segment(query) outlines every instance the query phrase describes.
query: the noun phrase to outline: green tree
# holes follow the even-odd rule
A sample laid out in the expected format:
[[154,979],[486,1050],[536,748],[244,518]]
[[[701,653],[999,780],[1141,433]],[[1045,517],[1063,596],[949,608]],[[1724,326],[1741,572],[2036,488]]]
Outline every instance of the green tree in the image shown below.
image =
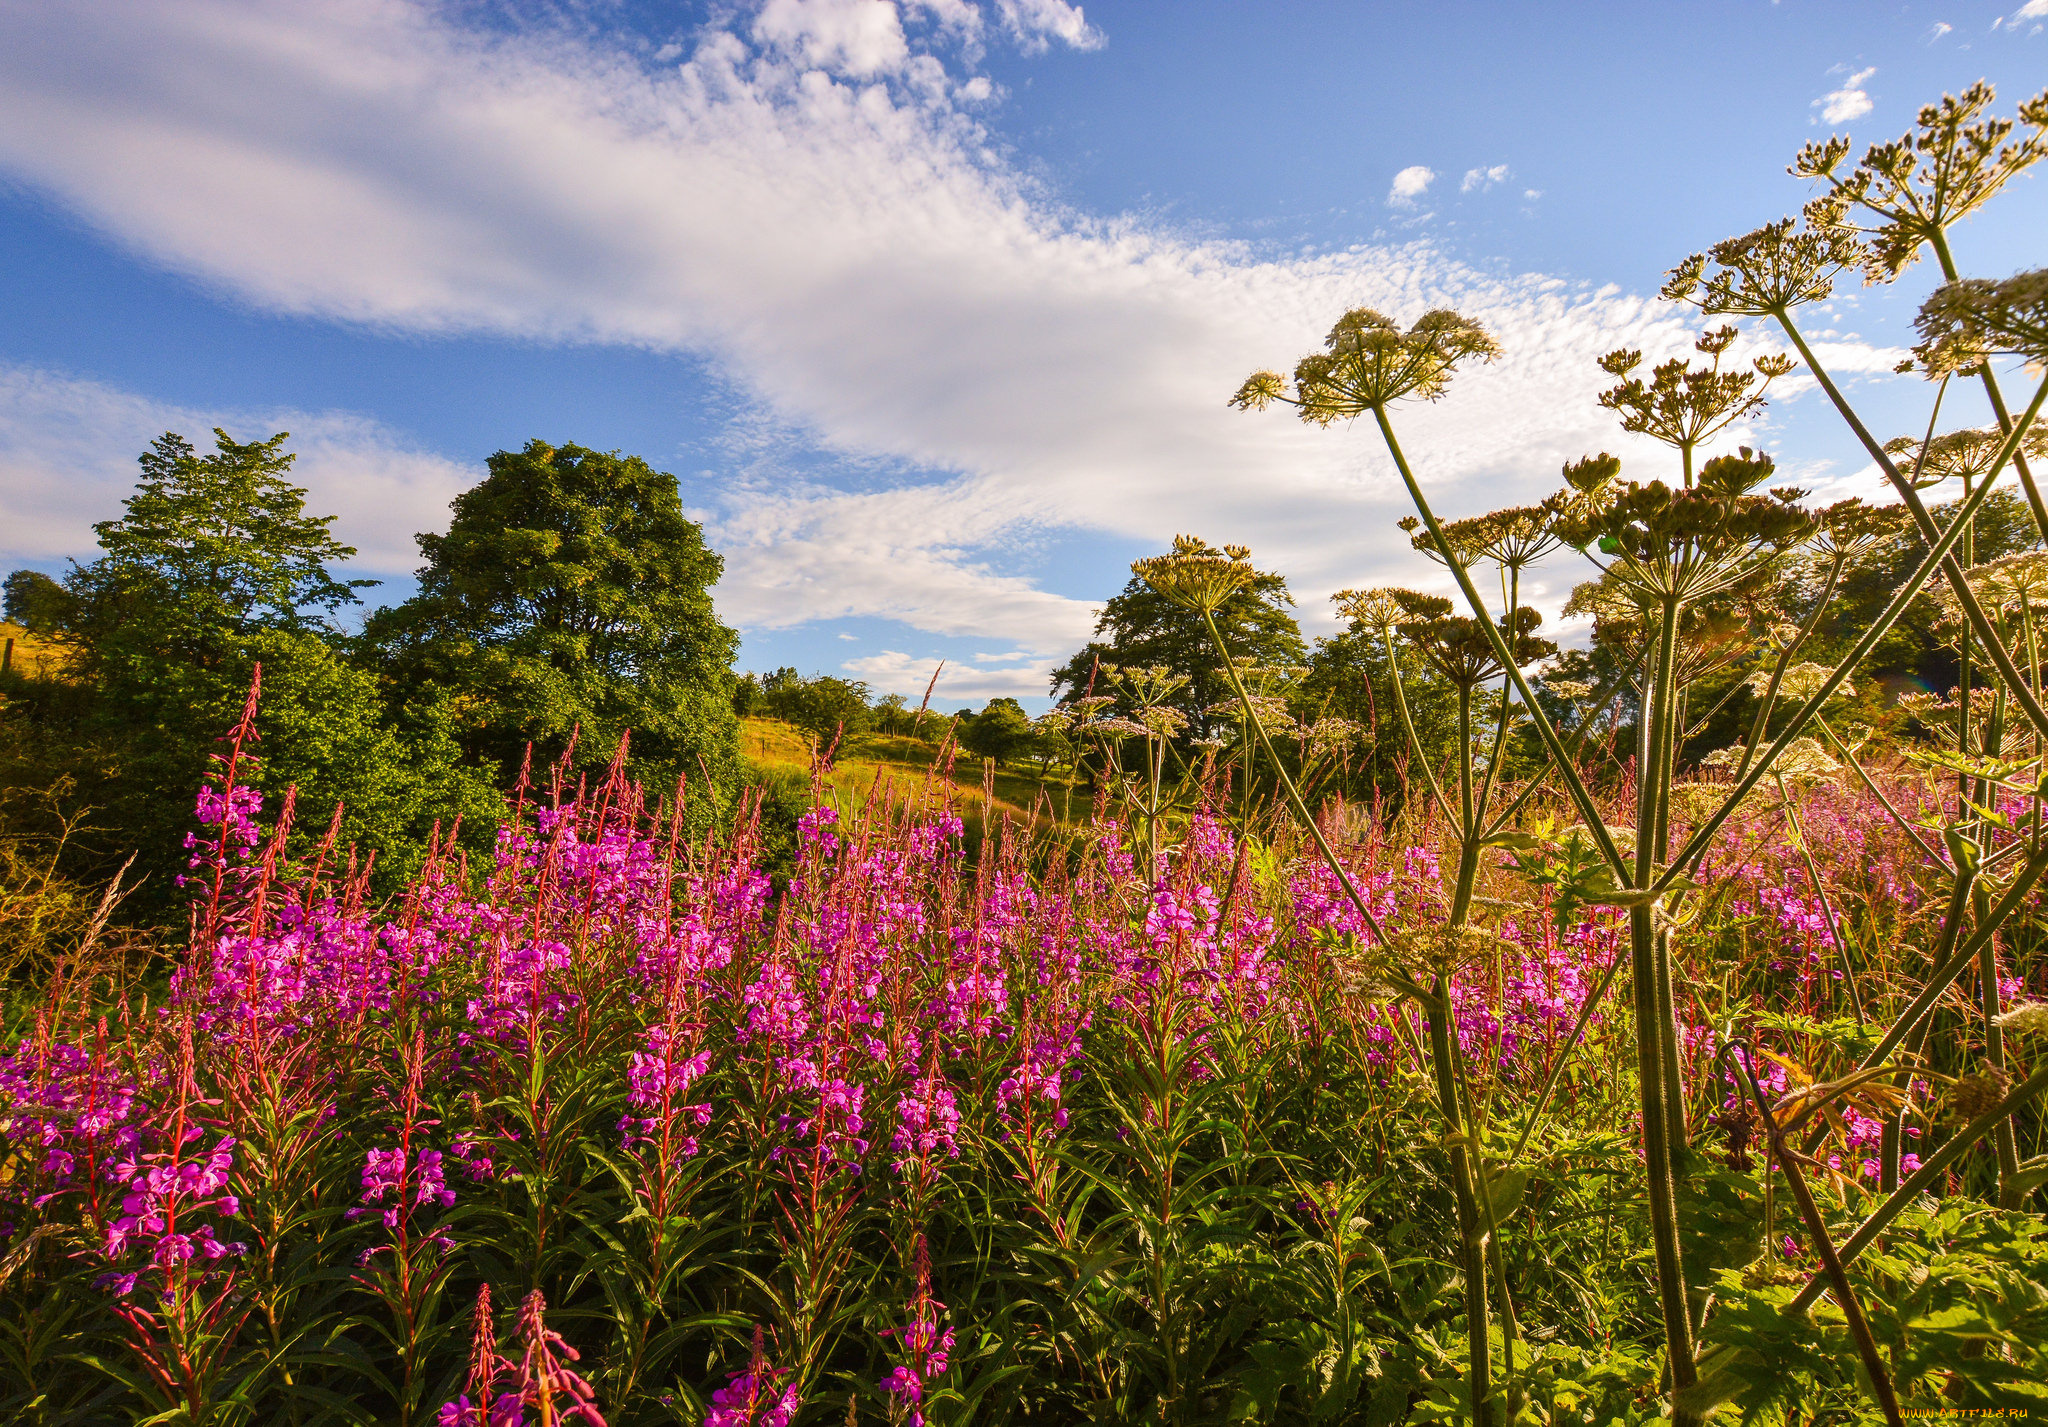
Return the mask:
[[680,776],[730,792],[739,770],[732,662],[738,635],[718,620],[709,589],[722,572],[722,561],[683,512],[675,478],[634,457],[533,441],[521,451],[493,454],[486,479],[455,499],[448,533],[420,535],[419,594],[399,607],[379,610],[367,623],[361,646],[384,664],[397,701],[404,704],[436,692],[457,709],[464,752],[504,775],[518,768],[530,743],[537,765],[575,748],[580,765],[600,765],[612,756],[620,736],[630,731],[631,772],[658,792]]
[[[1880,543],[1848,565],[1816,631],[1810,657],[1823,660],[1838,658],[1874,618],[1927,552],[1926,543],[1910,529]],[[1887,675],[1905,676],[1922,689],[1945,693],[1957,683],[1959,664],[1956,651],[1932,632],[1938,613],[1937,601],[1923,594],[1885,634],[1859,669],[1859,677],[1870,680]],[[1993,490],[1975,514],[1972,527],[1973,553],[1979,563],[2040,545],[2031,512],[2019,491],[2009,486]],[[1952,501],[1930,507],[1934,519],[1945,528],[1961,502]],[[1801,606],[1797,611],[1803,618],[1811,606]]]
[[[1353,620],[1340,632],[1317,640],[1306,661],[1308,670],[1299,687],[1298,700],[1307,714],[1334,714],[1357,724],[1369,734],[1350,755],[1345,773],[1337,782],[1348,797],[1365,797],[1374,792],[1397,798],[1407,793],[1412,753],[1402,726],[1384,645],[1379,635]],[[1403,689],[1424,755],[1441,763],[1456,755],[1456,690],[1416,658],[1402,664]]]
[[59,632],[71,621],[72,599],[61,584],[48,575],[38,571],[23,569],[9,573],[0,589],[0,594],[4,594],[4,616],[32,634],[49,634]]
[[971,754],[1003,763],[1028,752],[1036,736],[1031,720],[1014,698],[1000,697],[991,699],[980,713],[963,724],[960,739],[962,746]]
[[909,709],[905,697],[899,693],[888,693],[875,700],[873,708],[873,718],[878,731],[890,735],[900,735],[909,732],[912,722],[913,711]]
[[[1082,696],[1094,680],[1096,693],[1110,692],[1094,674],[1098,662],[1126,666],[1161,666],[1190,677],[1190,682],[1173,703],[1188,720],[1188,737],[1200,737],[1235,725],[1235,712],[1207,712],[1233,697],[1222,666],[1200,616],[1167,600],[1135,576],[1105,606],[1096,623],[1096,638],[1052,674],[1051,688],[1056,699],[1069,700]],[[1283,576],[1262,573],[1249,587],[1233,593],[1216,612],[1216,622],[1235,657],[1257,666],[1302,666],[1308,654],[1291,609],[1293,601]]]
[[[282,449],[289,433],[241,444],[216,427],[216,451],[202,457],[184,437],[166,432],[140,458],[142,476],[121,517],[94,525],[103,554],[89,565],[75,567],[65,584],[75,602],[69,626],[94,664],[188,664],[211,669],[236,658],[240,641],[258,629],[308,630],[331,627],[331,617],[376,581],[335,579],[328,569],[357,553],[331,535],[332,517],[313,517],[305,511],[305,491],[287,478],[295,456]],[[107,669],[115,686],[148,681],[142,669]]]
[[864,731],[870,726],[869,688],[865,683],[824,675],[806,678],[786,666],[768,677],[760,703],[771,716],[795,725],[816,739],[821,747],[831,744],[834,739]]
[[735,684],[731,703],[736,715],[744,719],[753,712],[761,694],[761,684],[756,675],[750,672],[739,677]]
[[343,806],[342,836],[396,879],[415,866],[433,823],[465,816],[485,833],[498,803],[490,785],[460,771],[441,708],[428,700],[387,718],[374,677],[346,663],[331,618],[370,582],[337,579],[328,568],[355,553],[332,537],[331,518],[307,515],[304,490],[290,482],[286,434],[244,444],[216,430],[216,451],[203,456],[176,433],[160,437],[141,458],[142,477],[122,516],[95,526],[102,554],[89,564],[75,565],[59,592],[30,586],[27,597],[50,602],[78,658],[65,675],[67,698],[31,697],[0,761],[0,781],[16,787],[69,776],[100,833],[80,840],[81,850],[113,862],[132,851],[146,880],[135,910],[160,915],[172,908],[196,791],[210,775],[216,740],[235,720],[258,663],[263,671],[259,781],[274,811],[286,789],[296,787],[301,834],[323,833],[337,802]]

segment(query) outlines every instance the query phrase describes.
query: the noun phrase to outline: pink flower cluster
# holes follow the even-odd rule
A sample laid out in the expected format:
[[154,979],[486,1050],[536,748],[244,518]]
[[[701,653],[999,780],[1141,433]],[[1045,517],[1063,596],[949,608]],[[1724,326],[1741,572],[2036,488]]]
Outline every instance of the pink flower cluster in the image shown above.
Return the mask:
[[[240,1213],[239,1197],[226,1191],[233,1173],[235,1141],[223,1137],[201,1157],[186,1159],[183,1148],[204,1138],[200,1128],[187,1129],[183,1144],[170,1151],[139,1155],[114,1162],[107,1174],[113,1182],[126,1186],[118,1213],[107,1226],[103,1248],[107,1260],[117,1263],[137,1249],[146,1255],[148,1269],[167,1270],[194,1260],[210,1261],[245,1252],[243,1243],[219,1241],[212,1224],[198,1220],[207,1214],[230,1219]],[[100,1281],[122,1297],[134,1292],[146,1269],[106,1274]]]

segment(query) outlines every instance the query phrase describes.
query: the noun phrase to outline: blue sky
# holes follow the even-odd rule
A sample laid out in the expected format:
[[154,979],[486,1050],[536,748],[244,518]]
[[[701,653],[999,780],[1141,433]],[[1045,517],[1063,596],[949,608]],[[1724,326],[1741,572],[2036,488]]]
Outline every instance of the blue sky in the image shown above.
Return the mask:
[[[720,4],[115,0],[69,6],[0,0],[0,561],[55,570],[91,550],[90,523],[117,513],[141,448],[156,431],[294,432],[301,477],[393,597],[405,593],[413,546],[492,451],[536,437],[636,452],[674,473],[729,565],[718,603],[744,634],[743,665],[843,672],[916,695],[941,657],[946,705],[1043,692],[1045,671],[1086,638],[1096,604],[1178,529],[1245,543],[1294,582],[1310,632],[1327,630],[1330,589],[1432,576],[1391,523],[1405,508],[1372,440],[1222,409],[1244,372],[1298,357],[1345,306],[1461,307],[1496,330],[1508,356],[1405,421],[1444,512],[1461,514],[1546,493],[1562,461],[1602,448],[1650,462],[1593,402],[1606,349],[1681,350],[1693,326],[1654,296],[1664,269],[1689,252],[1797,208],[1806,191],[1783,168],[1802,142],[1838,130],[1863,143],[1903,133],[1918,106],[1982,77],[1999,86],[2001,113],[2048,82],[2048,0],[1994,4],[1087,4],[1042,0],[775,0]],[[1923,266],[1892,289],[1845,290],[1819,323],[1825,355],[1892,428],[1924,420],[1925,390],[1885,375],[1930,280]],[[1750,431],[1822,493],[1873,493],[1865,463],[1797,380]],[[1962,235],[1964,266],[1990,277],[2041,264],[2048,198],[2031,174]],[[1540,595],[1554,607],[1581,571],[1558,566]]]

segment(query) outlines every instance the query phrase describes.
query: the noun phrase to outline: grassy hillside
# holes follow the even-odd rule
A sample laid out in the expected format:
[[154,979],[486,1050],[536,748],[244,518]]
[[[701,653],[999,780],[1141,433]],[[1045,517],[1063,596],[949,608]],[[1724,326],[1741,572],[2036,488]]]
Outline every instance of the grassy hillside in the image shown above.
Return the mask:
[[[949,766],[933,770],[937,746],[909,737],[871,733],[851,736],[840,750],[828,782],[841,807],[851,807],[873,794],[906,798],[930,789],[951,800],[964,817],[979,820],[983,814],[989,770],[984,762],[955,748],[949,752]],[[1004,767],[993,770],[994,811],[1022,822],[1049,817],[1060,822],[1086,812],[1086,795],[1074,790],[1066,770],[1055,769],[1043,780],[1028,768]],[[810,736],[793,726],[774,719],[750,717],[741,721],[741,752],[752,764],[773,778],[808,777],[811,763]]]
[[18,624],[0,620],[0,649],[4,649],[7,641],[13,640],[12,671],[27,678],[42,678],[59,671],[66,661],[65,651],[56,643],[30,634]]

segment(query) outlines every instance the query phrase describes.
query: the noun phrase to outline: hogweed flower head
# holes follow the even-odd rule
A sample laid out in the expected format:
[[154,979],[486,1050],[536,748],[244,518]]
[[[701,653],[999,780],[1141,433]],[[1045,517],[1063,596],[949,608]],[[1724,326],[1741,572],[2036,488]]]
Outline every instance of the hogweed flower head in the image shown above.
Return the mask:
[[1399,591],[1385,586],[1364,590],[1340,590],[1331,596],[1341,613],[1365,630],[1375,633],[1384,633],[1392,630],[1408,616],[1408,608],[1400,596],[1413,592]]
[[[1792,175],[1825,182],[1829,190],[1812,206],[1840,232],[1861,234],[1869,240],[1862,261],[1866,281],[1877,285],[1895,280],[1943,230],[1984,205],[2006,182],[2048,153],[2048,91],[2020,105],[2018,123],[2028,131],[2014,140],[2014,120],[1983,117],[1996,96],[1992,86],[1982,82],[1920,110],[1915,129],[1894,142],[1870,146],[1861,162],[1846,174],[1839,172],[1851,145],[1842,135],[1806,145],[1790,168]],[[1851,221],[1855,209],[1870,216],[1862,223]]]
[[1175,535],[1171,554],[1139,560],[1131,564],[1132,571],[1156,592],[1174,604],[1201,613],[1212,613],[1238,594],[1255,587],[1260,573],[1250,564],[1248,547],[1232,545],[1217,550],[1195,536]]
[[1713,245],[1706,254],[1693,254],[1669,272],[1660,294],[1670,301],[1692,303],[1708,315],[1769,316],[1799,305],[1826,300],[1833,292],[1835,276],[1861,259],[1862,249],[1850,232],[1837,226],[1799,226],[1789,217]]
[[[1832,782],[1842,767],[1816,739],[1801,736],[1788,744],[1771,765],[1771,771],[1790,784],[1810,784]],[[1702,766],[1717,767],[1734,766],[1741,761],[1743,750],[1738,744],[1710,752],[1700,760]]]
[[[1781,701],[1803,702],[1819,690],[1834,671],[1827,666],[1812,662],[1801,662],[1785,670],[1779,680],[1774,697]],[[1749,688],[1760,696],[1770,690],[1771,669],[1757,669],[1743,681]],[[1835,690],[1835,696],[1851,696],[1854,692],[1853,682],[1845,679]]]
[[1859,498],[1851,497],[1828,505],[1817,512],[1819,527],[1815,543],[1822,553],[1847,560],[1900,533],[1906,524],[1903,506],[1868,506]]
[[1624,431],[1647,435],[1675,447],[1690,449],[1764,405],[1764,389],[1796,365],[1790,358],[1772,353],[1754,359],[1749,370],[1723,367],[1723,357],[1738,334],[1734,326],[1724,326],[1700,335],[1694,347],[1711,359],[1705,364],[1690,364],[1678,357],[1655,365],[1648,380],[1633,373],[1642,360],[1639,351],[1626,350],[1610,353],[1599,362],[1603,370],[1624,380],[1598,395],[1600,405],[1619,414]]
[[[1964,428],[1923,440],[1909,436],[1897,437],[1885,444],[1885,451],[1896,458],[1909,458],[1912,464],[1906,475],[1916,489],[1927,489],[1952,478],[1973,482],[1989,473],[2006,438],[2004,432],[1995,427]],[[2033,426],[2022,436],[2021,449],[2030,456],[2048,455],[2048,430]]]
[[[2036,368],[2048,362],[2048,269],[2035,269],[2004,280],[1964,279],[1944,284],[1925,300],[1915,321],[1922,340],[1913,350],[1925,374],[1931,377],[1972,370],[1996,356],[2020,356]],[[2039,445],[2027,447],[2030,454],[2040,454]]]
[[1975,565],[1966,573],[1973,590],[1988,596],[2001,608],[2016,609],[2022,606],[2041,607],[2048,598],[2048,551],[2023,551]]
[[1393,320],[1369,308],[1360,308],[1345,312],[1325,338],[1324,351],[1303,357],[1294,368],[1291,393],[1288,379],[1272,371],[1257,372],[1242,384],[1228,404],[1240,409],[1263,410],[1275,401],[1295,406],[1302,420],[1324,426],[1412,396],[1431,401],[1441,397],[1459,364],[1473,360],[1490,362],[1501,353],[1498,345],[1479,324],[1445,308],[1426,313],[1404,333]]

